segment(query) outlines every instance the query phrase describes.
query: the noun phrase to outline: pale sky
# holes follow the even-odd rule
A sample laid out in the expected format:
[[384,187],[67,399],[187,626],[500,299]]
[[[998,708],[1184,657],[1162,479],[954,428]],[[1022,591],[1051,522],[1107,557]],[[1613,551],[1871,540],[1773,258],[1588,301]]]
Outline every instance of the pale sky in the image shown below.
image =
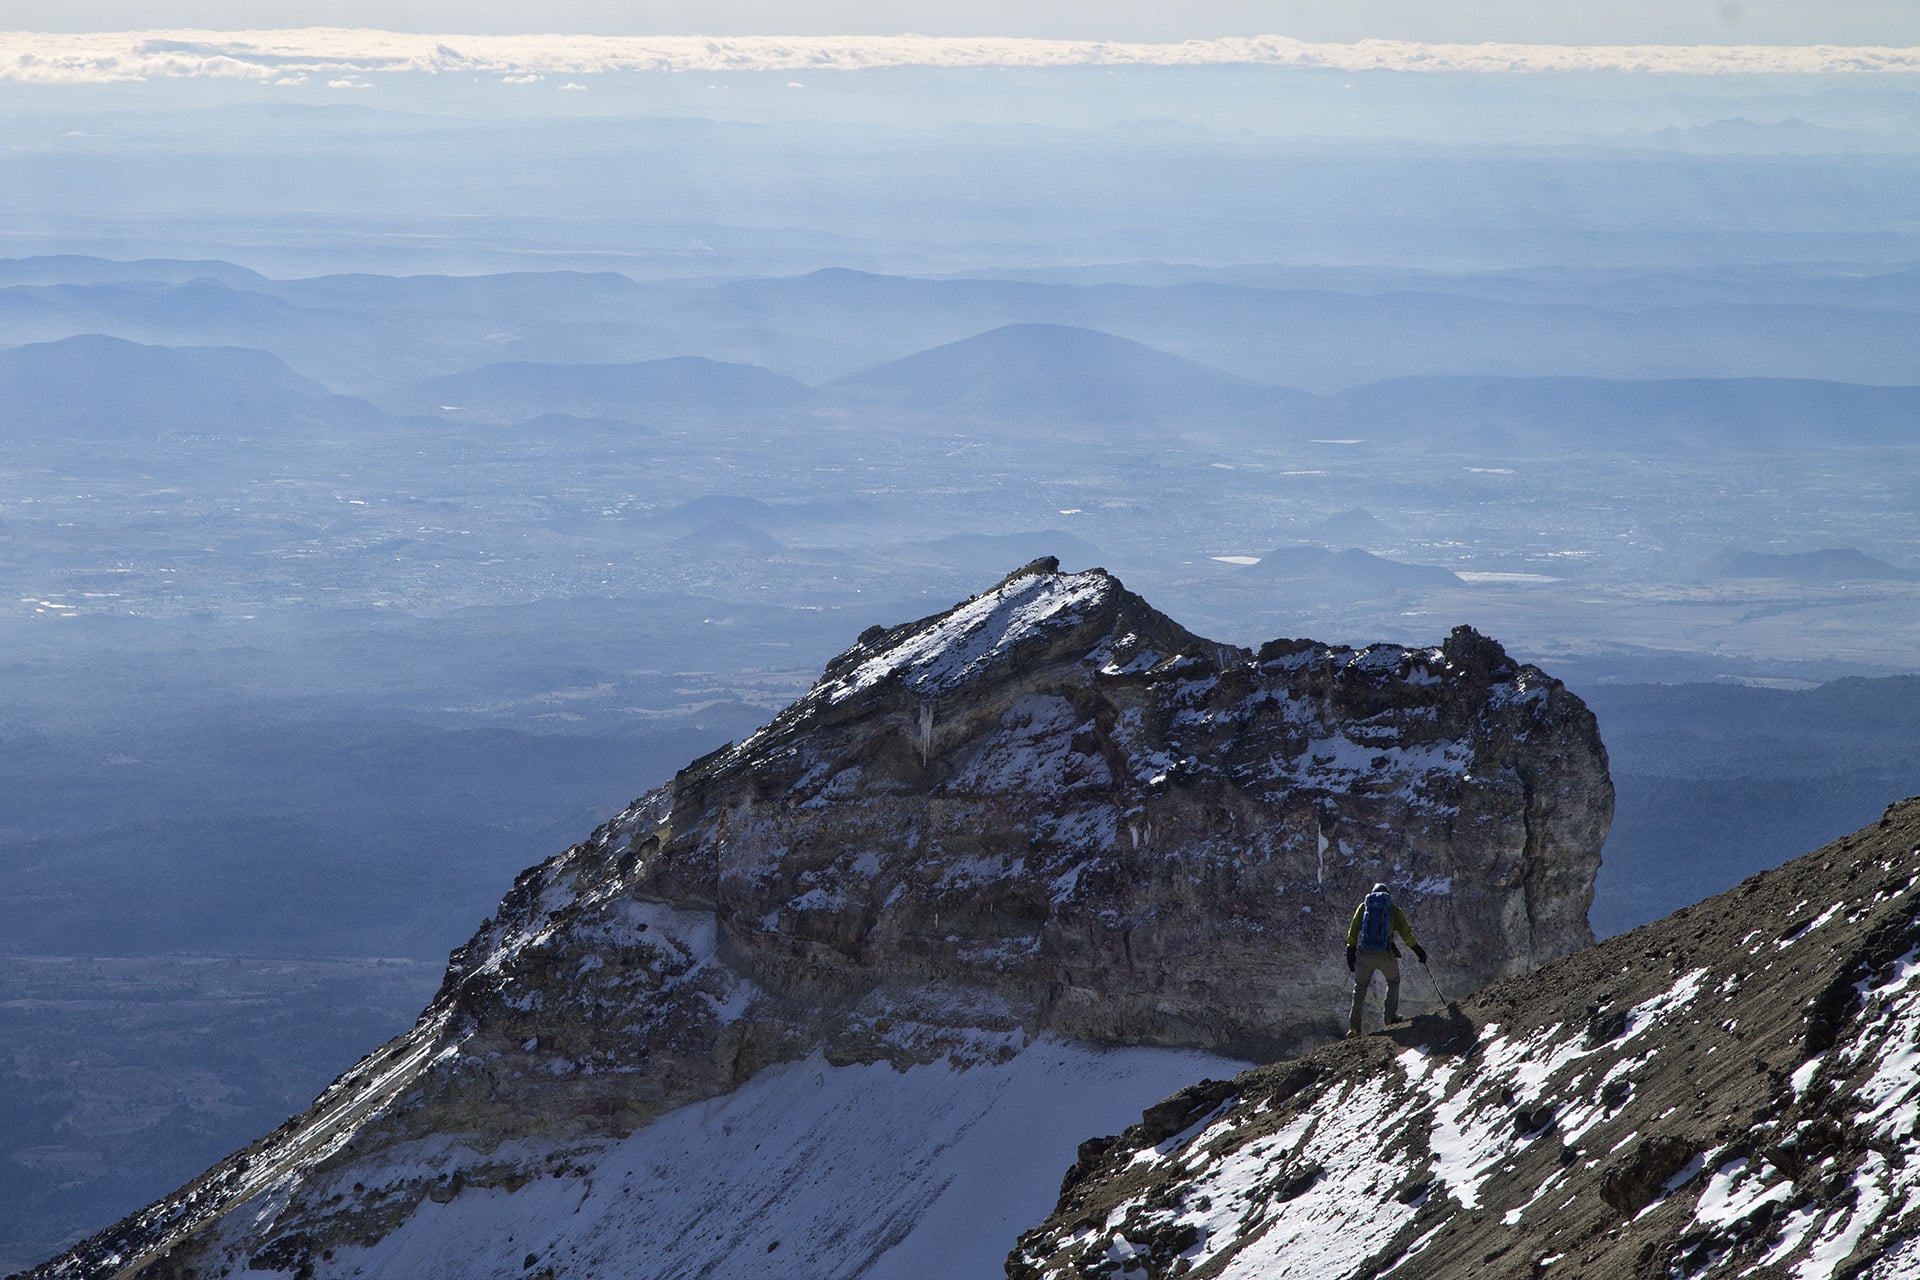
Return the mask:
[[0,7],[0,29],[70,32],[202,28],[226,30],[322,26],[367,27],[407,32],[776,35],[900,34],[1162,41],[1271,33],[1311,41],[1348,41],[1372,38],[1446,42],[1508,41],[1565,44],[1819,44],[1906,46],[1920,44],[1920,4],[1912,0],[1180,0],[683,0],[261,0],[7,0]]

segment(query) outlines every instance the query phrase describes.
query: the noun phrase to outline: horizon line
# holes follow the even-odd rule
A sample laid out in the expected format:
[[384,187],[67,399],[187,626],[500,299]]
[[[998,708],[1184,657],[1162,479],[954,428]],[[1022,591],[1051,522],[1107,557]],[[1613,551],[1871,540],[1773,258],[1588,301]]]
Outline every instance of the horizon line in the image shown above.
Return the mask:
[[1659,75],[1920,75],[1920,46],[1692,44],[1576,45],[1515,42],[1444,43],[1378,39],[1318,43],[1277,35],[1231,36],[1161,43],[1057,38],[896,35],[780,36],[513,34],[422,34],[370,28],[301,27],[249,29],[176,28],[82,33],[0,31],[0,84],[98,84],[205,78],[290,83],[309,75],[477,74],[519,78],[633,72],[830,72],[895,68],[1002,69],[1247,66],[1310,70],[1542,75],[1589,72]]

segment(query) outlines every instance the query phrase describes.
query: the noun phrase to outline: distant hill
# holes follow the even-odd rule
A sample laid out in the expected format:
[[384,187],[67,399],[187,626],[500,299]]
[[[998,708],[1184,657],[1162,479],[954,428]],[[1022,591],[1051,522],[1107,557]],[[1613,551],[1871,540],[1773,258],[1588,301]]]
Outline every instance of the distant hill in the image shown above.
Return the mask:
[[624,364],[501,363],[421,382],[409,398],[414,407],[437,409],[482,421],[511,421],[549,414],[646,420],[659,415],[694,414],[787,408],[803,403],[808,395],[802,384],[758,367],[687,356]]
[[152,285],[138,283],[51,287],[49,291],[77,308],[97,310],[125,325],[138,326],[150,334],[170,330],[238,337],[269,328],[289,335],[310,332],[316,319],[282,299],[247,287],[235,287],[219,279],[202,277],[179,283]]
[[1911,352],[1920,346],[1920,317],[1905,281],[1827,274],[1790,283],[1730,275],[1708,288],[1702,273],[1668,273],[1685,284],[1648,287],[1637,277],[1589,288],[1590,280],[1540,275],[1522,283],[1505,277],[1287,272],[1256,271],[1220,281],[1055,283],[1037,279],[896,277],[839,270],[738,282],[683,294],[673,318],[687,332],[745,325],[797,334],[841,352],[871,351],[869,366],[1005,325],[1032,323],[1076,326],[1124,337],[1255,381],[1325,392],[1439,370],[1471,370],[1503,376],[1688,377],[1708,368],[1739,376],[1835,378],[1871,384],[1911,379]]
[[1018,324],[1004,326],[831,382],[821,389],[822,397],[848,404],[882,404],[895,410],[974,419],[1138,426],[1179,423],[1246,423],[1260,421],[1288,403],[1309,401],[1306,394],[1255,383],[1200,363],[1097,330],[1053,324]]
[[1742,579],[1754,578],[1783,579],[1806,583],[1824,583],[1877,580],[1920,581],[1920,573],[1904,569],[1851,548],[1830,548],[1799,553],[1779,554],[1731,550],[1716,558],[1708,567],[1706,576],[1713,578]]
[[1909,152],[1920,148],[1920,137],[1913,135],[1868,134],[1825,127],[1795,117],[1765,124],[1744,117],[1732,117],[1701,124],[1652,130],[1630,129],[1617,136],[1623,144],[1694,153],[1717,154],[1812,154]]
[[1920,331],[1910,272],[1818,270],[1784,274],[1637,270],[1510,275],[1255,269],[1208,280],[1200,268],[1147,272],[1152,284],[1081,273],[1082,284],[1038,279],[900,277],[839,269],[702,286],[647,283],[605,271],[503,272],[476,276],[343,274],[279,281],[219,262],[49,257],[0,261],[0,343],[42,342],[93,331],[160,345],[237,345],[267,349],[332,385],[394,404],[421,379],[503,361],[618,364],[686,354],[765,367],[814,385],[1015,323],[1094,329],[1263,384],[1329,391],[1439,370],[1471,370],[1492,376],[1687,377],[1701,370],[1884,383],[1909,380]]
[[675,544],[685,550],[734,556],[741,555],[764,557],[777,554],[783,546],[779,539],[759,528],[733,520],[722,519],[678,538]]
[[275,433],[302,427],[375,427],[387,419],[366,402],[335,395],[266,352],[243,348],[173,348],[143,345],[97,334],[0,350],[0,430],[19,436],[53,433],[76,438],[131,438],[193,432]]
[[209,278],[237,288],[254,289],[268,283],[267,278],[252,270],[219,260],[151,259],[120,261],[85,255],[50,255],[0,260],[0,286],[63,284],[91,284],[156,282],[180,284]]
[[1385,593],[1399,590],[1441,586],[1459,586],[1463,582],[1455,573],[1440,567],[1399,562],[1353,548],[1336,551],[1310,544],[1276,548],[1244,571],[1252,576],[1285,580],[1316,580],[1350,590]]
[[1920,433],[1920,387],[1864,385],[1812,380],[1753,378],[1622,381],[1605,379],[1440,376],[1391,379],[1343,391],[1322,399],[1311,412],[1315,431],[1333,430],[1378,440],[1452,438],[1465,443],[1567,451],[1632,449],[1654,452],[1718,449],[1758,450],[1814,442],[1827,446],[1912,444]]
[[176,347],[229,345],[270,350],[308,365],[315,350],[350,340],[355,330],[383,328],[379,316],[352,317],[331,311],[303,309],[262,289],[271,283],[235,276],[235,281],[201,275],[184,281],[87,279],[77,282],[0,284],[0,342],[43,342],[95,332],[134,341]]

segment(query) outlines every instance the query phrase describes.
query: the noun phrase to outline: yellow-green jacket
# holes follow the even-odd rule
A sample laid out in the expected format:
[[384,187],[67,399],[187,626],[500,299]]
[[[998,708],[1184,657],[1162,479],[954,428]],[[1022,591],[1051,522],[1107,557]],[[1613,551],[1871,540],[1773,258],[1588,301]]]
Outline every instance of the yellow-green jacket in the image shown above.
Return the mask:
[[[1412,948],[1418,949],[1419,945],[1408,919],[1396,902],[1391,908],[1389,945],[1391,945],[1391,936],[1397,934]],[[1350,948],[1358,945],[1365,905],[1364,897],[1353,913],[1347,937],[1347,944]]]

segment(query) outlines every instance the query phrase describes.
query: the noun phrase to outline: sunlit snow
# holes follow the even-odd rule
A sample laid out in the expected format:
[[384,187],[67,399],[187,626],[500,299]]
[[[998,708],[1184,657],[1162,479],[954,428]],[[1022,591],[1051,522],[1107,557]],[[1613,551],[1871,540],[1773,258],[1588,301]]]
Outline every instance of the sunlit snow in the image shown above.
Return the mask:
[[[1246,1064],[1195,1052],[1136,1048],[1107,1050],[1045,1039],[1006,1063],[958,1070],[944,1064],[897,1070],[885,1064],[835,1067],[818,1057],[766,1070],[729,1095],[679,1109],[617,1143],[583,1146],[544,1164],[536,1150],[518,1156],[544,1175],[514,1191],[469,1187],[446,1204],[424,1201],[404,1228],[369,1249],[340,1249],[327,1274],[413,1280],[475,1280],[526,1275],[528,1257],[567,1276],[707,1275],[774,1280],[862,1276],[870,1280],[997,1275],[1019,1232],[1046,1216],[1079,1141],[1135,1123],[1143,1107],[1200,1077],[1231,1075]],[[383,1174],[434,1176],[452,1153],[439,1145],[414,1153],[418,1168],[392,1167]]]

